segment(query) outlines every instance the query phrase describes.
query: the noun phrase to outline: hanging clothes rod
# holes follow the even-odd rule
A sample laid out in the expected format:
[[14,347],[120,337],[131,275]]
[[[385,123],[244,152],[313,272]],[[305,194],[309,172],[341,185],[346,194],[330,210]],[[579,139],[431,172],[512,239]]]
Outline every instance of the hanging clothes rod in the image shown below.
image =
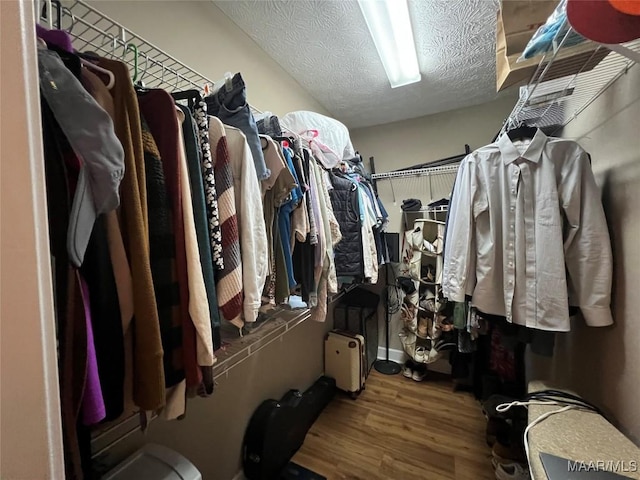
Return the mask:
[[[75,50],[83,52],[93,52],[102,56],[119,60],[127,64],[133,77],[144,82],[146,87],[162,88],[171,92],[186,89],[195,89],[206,92],[208,88],[214,88],[214,82],[205,76],[154,45],[82,0],[75,0],[68,6],[61,6],[58,0],[47,0],[44,4],[44,8],[40,10],[41,1],[36,0],[36,7],[39,13],[39,23],[48,28],[58,26],[72,36]],[[250,105],[252,111],[256,114],[263,113],[258,109]],[[55,3],[55,10],[51,7]]]
[[459,166],[457,165],[449,165],[436,167],[397,171],[382,173],[376,173],[371,175],[372,180],[376,180],[390,178],[398,178],[409,177],[424,176],[448,174],[456,174]]

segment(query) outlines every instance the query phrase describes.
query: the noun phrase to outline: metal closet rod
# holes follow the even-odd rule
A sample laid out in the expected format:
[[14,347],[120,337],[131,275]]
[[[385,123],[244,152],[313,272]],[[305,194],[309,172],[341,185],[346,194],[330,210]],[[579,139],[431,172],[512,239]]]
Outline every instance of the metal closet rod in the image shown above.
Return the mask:
[[416,169],[373,174],[370,177],[375,180],[390,178],[397,178],[421,176],[425,176],[447,174],[455,174],[460,166],[456,165],[450,165]]
[[[67,19],[70,23],[67,32],[81,43],[83,48],[89,47],[99,54],[119,59],[136,71],[152,86],[162,87],[175,90],[184,85],[188,88],[204,90],[206,85],[215,86],[213,81],[141,37],[82,0],[75,0],[71,6],[60,6],[59,0],[45,0],[46,9],[40,10],[41,1],[35,0],[40,22],[50,28],[58,26],[62,29],[63,19]],[[58,17],[57,25],[53,25],[54,9]],[[257,114],[262,114],[260,110],[250,105],[251,110]],[[133,58],[126,53],[133,51]],[[77,28],[80,24],[83,28],[80,32]],[[119,49],[122,55],[116,55]]]

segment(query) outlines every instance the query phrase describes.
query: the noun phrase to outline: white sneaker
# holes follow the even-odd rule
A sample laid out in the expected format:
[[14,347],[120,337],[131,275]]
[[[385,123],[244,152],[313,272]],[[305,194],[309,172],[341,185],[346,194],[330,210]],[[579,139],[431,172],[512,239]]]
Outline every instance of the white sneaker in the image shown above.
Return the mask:
[[415,350],[414,356],[414,360],[418,363],[424,363],[428,355],[428,353],[425,348],[426,347],[420,346],[418,346]]
[[421,382],[425,379],[427,371],[424,369],[418,370],[420,369],[417,369],[412,372],[412,379],[417,382]]
[[495,472],[495,476],[497,480],[531,480],[529,470],[518,463],[512,463],[506,464],[498,463]]
[[417,365],[413,368],[412,375],[412,379],[417,382],[422,382],[425,378],[427,374],[427,369],[425,365]]
[[404,363],[402,366],[402,373],[404,377],[408,378],[412,378],[413,372],[412,368],[410,366],[408,361]]

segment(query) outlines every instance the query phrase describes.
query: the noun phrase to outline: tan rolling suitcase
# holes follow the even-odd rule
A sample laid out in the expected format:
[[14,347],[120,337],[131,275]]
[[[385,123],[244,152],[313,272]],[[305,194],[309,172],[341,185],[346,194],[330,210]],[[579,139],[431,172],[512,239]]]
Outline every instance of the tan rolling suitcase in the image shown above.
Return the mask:
[[337,388],[348,393],[354,398],[364,389],[366,374],[366,364],[365,341],[363,336],[349,332],[335,330],[328,333],[325,339],[325,375],[335,379]]

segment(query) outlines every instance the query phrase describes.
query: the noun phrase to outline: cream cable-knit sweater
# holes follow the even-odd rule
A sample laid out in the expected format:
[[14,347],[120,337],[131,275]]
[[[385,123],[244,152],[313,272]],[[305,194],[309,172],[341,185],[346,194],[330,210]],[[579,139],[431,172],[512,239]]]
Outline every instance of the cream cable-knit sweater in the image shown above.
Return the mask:
[[243,310],[245,322],[255,322],[261,305],[261,298],[268,271],[268,255],[266,230],[264,219],[261,189],[250,150],[244,135],[239,129],[225,125],[230,160],[234,178],[234,185],[241,251],[244,294]]

